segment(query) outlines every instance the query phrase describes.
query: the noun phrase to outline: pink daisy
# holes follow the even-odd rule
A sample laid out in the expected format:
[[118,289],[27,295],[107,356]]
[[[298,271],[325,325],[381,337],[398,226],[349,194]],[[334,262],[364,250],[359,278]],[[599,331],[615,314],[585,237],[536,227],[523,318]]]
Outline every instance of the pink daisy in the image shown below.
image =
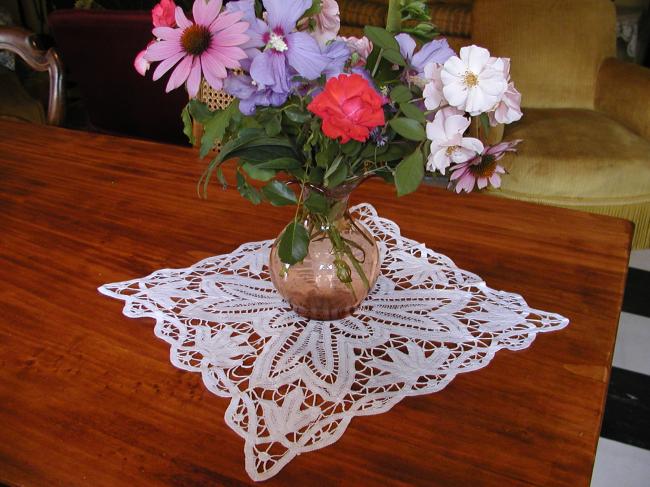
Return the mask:
[[495,188],[501,187],[501,179],[500,175],[506,172],[504,168],[497,163],[508,152],[516,152],[516,147],[522,140],[516,140],[508,142],[503,142],[493,146],[486,147],[481,154],[465,162],[452,166],[451,171],[450,182],[455,181],[455,189],[458,194],[463,191],[470,192],[477,186],[480,190],[486,188],[488,184]]
[[245,12],[221,12],[222,0],[195,0],[192,11],[193,21],[188,20],[181,8],[177,7],[175,13],[177,28],[167,27],[157,27],[153,29],[153,35],[160,40],[148,47],[145,57],[150,62],[161,61],[153,74],[153,79],[157,80],[176,65],[165,88],[167,92],[177,88],[186,82],[189,95],[194,98],[199,90],[202,74],[213,89],[220,90],[227,75],[226,69],[237,69],[241,66],[239,61],[247,57],[246,53],[239,47],[249,40],[249,36],[245,34],[250,24],[240,21]]

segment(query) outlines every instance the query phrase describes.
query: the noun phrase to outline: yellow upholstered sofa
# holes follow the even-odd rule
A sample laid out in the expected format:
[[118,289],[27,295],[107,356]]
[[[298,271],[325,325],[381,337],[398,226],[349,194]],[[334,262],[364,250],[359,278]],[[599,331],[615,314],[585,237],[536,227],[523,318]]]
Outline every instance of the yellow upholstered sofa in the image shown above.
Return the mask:
[[[650,248],[650,69],[615,60],[615,5],[610,0],[447,0],[429,2],[433,19],[454,48],[474,43],[488,48],[494,55],[512,58],[512,76],[523,97],[524,118],[520,121],[505,128],[505,138],[524,138],[517,155],[503,159],[509,173],[496,195],[625,218],[635,222],[634,248]],[[362,22],[382,24],[386,2],[342,0],[342,22],[352,34],[361,29],[356,25]]]
[[518,155],[505,161],[510,176],[503,178],[503,187],[496,194],[511,198],[594,212],[629,219],[636,224],[634,248],[650,248],[650,70],[636,65],[624,63],[615,59],[615,8],[612,0],[474,0],[471,42],[487,47],[494,55],[512,58],[512,76],[523,95],[524,118],[519,122],[505,128],[505,138],[524,138]]

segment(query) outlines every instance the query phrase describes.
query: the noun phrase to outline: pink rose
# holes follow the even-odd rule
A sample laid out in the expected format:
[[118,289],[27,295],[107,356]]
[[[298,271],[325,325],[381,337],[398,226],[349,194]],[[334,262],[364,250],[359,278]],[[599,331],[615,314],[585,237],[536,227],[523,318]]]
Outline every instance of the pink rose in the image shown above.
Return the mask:
[[162,0],[154,6],[151,12],[153,24],[156,27],[176,27],[175,12],[176,6],[173,0]]

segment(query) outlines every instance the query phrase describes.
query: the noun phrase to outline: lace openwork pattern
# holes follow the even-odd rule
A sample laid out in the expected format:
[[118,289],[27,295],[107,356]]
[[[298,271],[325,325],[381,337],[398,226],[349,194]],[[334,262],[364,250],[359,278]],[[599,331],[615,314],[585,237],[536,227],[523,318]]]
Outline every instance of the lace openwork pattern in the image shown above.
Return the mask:
[[124,314],[131,318],[148,317],[156,319],[155,334],[170,344],[172,362],[177,368],[200,373],[207,388],[218,396],[231,398],[224,421],[245,440],[246,469],[252,480],[265,480],[275,475],[298,454],[325,447],[337,441],[354,417],[385,412],[405,397],[441,391],[457,374],[485,367],[499,349],[520,350],[530,346],[537,333],[558,330],[568,325],[566,317],[529,308],[520,295],[490,289],[478,276],[457,268],[449,258],[429,250],[425,245],[401,236],[396,223],[378,216],[372,205],[364,204],[353,208],[358,218],[376,236],[382,255],[381,275],[372,293],[351,317],[331,322],[307,320],[294,313],[277,293],[270,281],[267,265],[272,241],[245,244],[230,254],[208,258],[186,269],[163,269],[144,278],[101,286],[100,293],[125,301]]

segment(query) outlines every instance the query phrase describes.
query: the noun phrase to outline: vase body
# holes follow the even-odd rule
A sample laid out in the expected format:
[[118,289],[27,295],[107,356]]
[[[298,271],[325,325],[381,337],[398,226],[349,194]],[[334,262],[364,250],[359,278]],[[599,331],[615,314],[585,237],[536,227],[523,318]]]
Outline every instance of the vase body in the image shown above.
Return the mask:
[[[278,253],[279,237],[272,247],[270,258],[270,272],[272,281],[278,291],[297,313],[310,319],[323,320],[336,320],[349,315],[360,305],[376,282],[380,269],[380,258],[378,246],[370,232],[353,218],[348,211],[349,190],[344,189],[337,194],[328,196],[332,202],[332,211],[325,222],[309,214],[305,216],[303,223],[312,237],[310,241],[307,257],[301,262],[290,266],[281,262]],[[330,238],[330,226],[334,226],[340,236],[356,261],[356,266],[351,257],[336,250]]]

